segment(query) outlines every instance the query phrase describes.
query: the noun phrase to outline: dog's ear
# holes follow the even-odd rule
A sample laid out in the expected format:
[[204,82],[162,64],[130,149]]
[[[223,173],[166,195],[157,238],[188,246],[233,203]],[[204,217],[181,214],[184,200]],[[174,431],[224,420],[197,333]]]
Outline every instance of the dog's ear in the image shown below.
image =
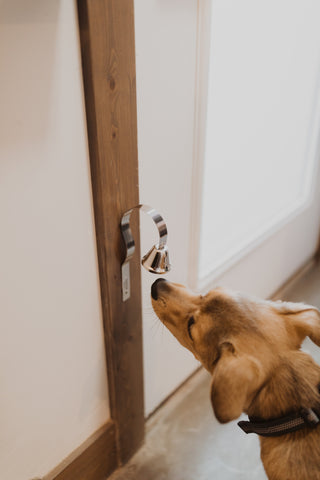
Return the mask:
[[220,347],[220,357],[213,373],[211,388],[211,402],[216,417],[220,423],[225,423],[238,418],[240,416],[253,393],[255,392],[261,383],[262,373],[262,367],[257,360],[250,356],[242,354],[237,354],[233,345],[228,342],[224,342]]
[[297,343],[301,344],[307,335],[316,344],[320,347],[320,313],[318,309],[312,306],[300,303],[284,302],[272,302],[273,306],[283,317],[287,324],[289,331],[291,327],[292,332],[297,338]]

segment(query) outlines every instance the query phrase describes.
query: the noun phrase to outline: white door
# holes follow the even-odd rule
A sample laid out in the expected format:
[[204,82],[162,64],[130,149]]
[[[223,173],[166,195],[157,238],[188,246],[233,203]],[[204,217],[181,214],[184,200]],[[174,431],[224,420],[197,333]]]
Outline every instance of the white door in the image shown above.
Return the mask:
[[[314,254],[317,247],[320,222],[319,182],[320,80],[320,31],[318,27],[320,3],[312,0],[273,0],[257,2],[253,0],[175,0],[160,2],[156,0],[135,0],[137,72],[139,162],[141,203],[150,204],[160,211],[168,225],[168,243],[173,267],[168,279],[205,291],[218,284],[227,286],[263,297],[269,296]],[[143,271],[144,357],[146,415],[150,414],[198,365],[190,353],[182,348],[155,318],[150,305],[150,286],[155,277]],[[142,253],[148,250],[156,238],[147,219],[141,218],[141,237]]]

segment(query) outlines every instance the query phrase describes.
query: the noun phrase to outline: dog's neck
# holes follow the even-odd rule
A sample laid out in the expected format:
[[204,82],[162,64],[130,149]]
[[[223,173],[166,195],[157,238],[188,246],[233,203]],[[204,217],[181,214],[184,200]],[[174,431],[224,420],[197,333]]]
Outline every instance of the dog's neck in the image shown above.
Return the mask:
[[302,408],[312,408],[319,407],[320,403],[320,397],[318,387],[320,383],[320,367],[313,360],[310,356],[300,351],[296,352],[290,352],[280,357],[278,366],[273,367],[276,373],[273,373],[256,393],[249,406],[246,413],[251,417],[255,417],[267,420],[279,417],[298,411]]

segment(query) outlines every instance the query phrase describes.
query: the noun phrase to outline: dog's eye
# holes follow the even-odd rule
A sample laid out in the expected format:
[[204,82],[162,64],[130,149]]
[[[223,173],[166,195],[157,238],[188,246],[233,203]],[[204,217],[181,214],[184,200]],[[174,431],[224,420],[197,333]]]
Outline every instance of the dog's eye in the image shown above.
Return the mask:
[[191,328],[192,326],[195,322],[194,318],[195,317],[191,316],[188,321],[188,333],[191,340],[193,340],[192,334],[191,332]]

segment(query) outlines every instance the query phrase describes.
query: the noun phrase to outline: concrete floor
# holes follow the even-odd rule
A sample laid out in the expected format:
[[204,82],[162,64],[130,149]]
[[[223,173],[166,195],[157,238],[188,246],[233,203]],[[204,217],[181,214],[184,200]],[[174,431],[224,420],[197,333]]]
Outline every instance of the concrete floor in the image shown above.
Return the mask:
[[[210,383],[210,375],[201,369],[172,397],[148,421],[146,427],[147,432],[145,445],[140,449],[127,465],[113,474],[108,480],[235,480],[266,480],[266,476],[261,463],[258,437],[254,435],[245,435],[234,422],[222,426],[215,420],[209,399]],[[282,300],[300,301],[320,307],[320,265],[317,265],[282,293]],[[320,363],[320,349],[308,340],[304,344],[303,349],[307,351]]]

